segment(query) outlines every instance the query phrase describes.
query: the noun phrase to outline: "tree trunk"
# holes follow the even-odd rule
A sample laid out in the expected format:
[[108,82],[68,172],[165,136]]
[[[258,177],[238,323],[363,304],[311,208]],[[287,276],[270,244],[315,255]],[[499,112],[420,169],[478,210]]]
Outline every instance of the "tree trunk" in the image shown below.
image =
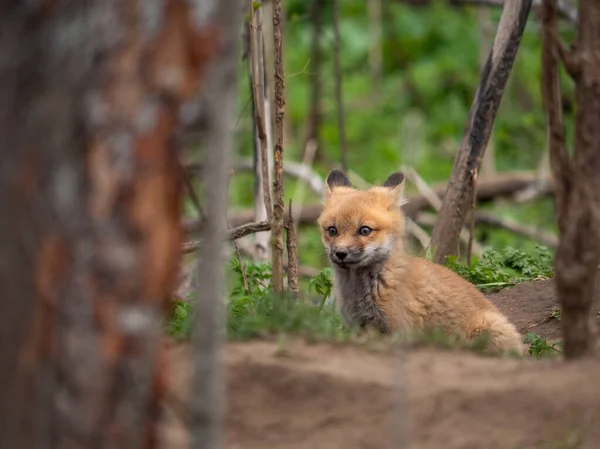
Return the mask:
[[218,24],[222,41],[219,56],[211,66],[207,76],[206,87],[203,91],[202,108],[205,112],[204,169],[202,173],[207,211],[207,216],[200,247],[198,269],[198,287],[196,306],[196,319],[193,338],[196,351],[192,421],[193,442],[191,447],[195,449],[217,449],[221,447],[222,396],[223,388],[221,366],[221,338],[223,330],[222,307],[225,298],[224,277],[223,242],[227,234],[226,220],[229,168],[229,153],[233,145],[233,132],[235,117],[238,56],[243,2],[235,0],[218,0],[214,20]]
[[310,16],[312,28],[310,69],[311,75],[309,78],[310,88],[309,102],[304,148],[306,148],[311,140],[315,140],[317,149],[316,160],[322,161],[322,151],[317,151],[320,147],[320,136],[319,131],[321,123],[321,103],[322,87],[321,89],[322,78],[321,73],[322,63],[321,37],[322,31],[322,16],[323,0],[311,0],[310,12]]
[[[580,19],[575,51],[570,53],[561,45],[556,29],[557,0],[546,0],[544,7],[543,73],[544,101],[548,119],[550,162],[555,181],[557,215],[560,234],[560,239],[555,258],[555,273],[557,288],[563,310],[561,323],[564,340],[564,353],[567,360],[595,354],[596,346],[596,329],[593,311],[593,298],[596,287],[597,268],[600,263],[600,127],[600,34],[600,4],[594,0],[581,0],[579,14]],[[574,154],[571,160],[565,146],[561,110],[558,71],[558,57],[560,53],[575,81],[577,105]]]
[[179,104],[198,90],[205,61],[212,55],[215,30],[199,21],[184,0],[165,2],[166,8],[150,8],[145,2],[98,0],[80,2],[57,0],[50,2],[0,2],[0,158],[0,198],[5,212],[0,215],[1,289],[3,293],[0,360],[0,448],[115,448],[154,447],[155,434],[154,415],[160,392],[157,351],[167,299],[177,275],[180,247],[180,200],[182,172],[171,140],[178,122]]
[[492,129],[495,116],[501,100],[502,94],[516,55],[531,6],[531,0],[506,0],[495,40],[470,111],[463,139],[455,161],[451,177],[440,214],[433,232],[431,245],[434,250],[434,262],[443,263],[447,256],[456,253],[460,232],[464,225],[466,213],[472,202],[472,196],[475,189],[475,181]]
[[273,38],[275,58],[274,64],[275,106],[274,149],[274,195],[272,229],[272,282],[274,293],[283,294],[283,249],[284,206],[283,164],[284,138],[284,109],[285,105],[283,63],[283,13],[282,0],[273,0]]

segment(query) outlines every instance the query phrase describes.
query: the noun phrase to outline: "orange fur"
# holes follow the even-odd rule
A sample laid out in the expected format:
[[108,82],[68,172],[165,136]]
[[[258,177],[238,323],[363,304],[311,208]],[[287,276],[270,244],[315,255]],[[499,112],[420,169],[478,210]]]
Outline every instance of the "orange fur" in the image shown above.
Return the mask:
[[334,283],[339,310],[347,323],[373,326],[384,332],[438,327],[470,340],[485,330],[489,332],[491,347],[500,352],[512,350],[522,354],[521,337],[514,326],[477,288],[447,268],[424,259],[409,256],[404,250],[404,231],[405,219],[399,207],[403,201],[402,193],[404,184],[402,174],[392,175],[384,185],[365,190],[354,190],[341,172],[334,171],[328,176],[324,204],[324,209],[318,220],[323,242],[334,267]]

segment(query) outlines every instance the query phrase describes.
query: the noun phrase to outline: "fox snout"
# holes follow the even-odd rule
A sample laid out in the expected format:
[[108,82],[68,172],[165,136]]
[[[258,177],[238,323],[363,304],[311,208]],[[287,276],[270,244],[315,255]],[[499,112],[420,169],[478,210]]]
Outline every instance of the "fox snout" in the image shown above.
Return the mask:
[[333,246],[329,248],[329,256],[331,261],[336,264],[343,267],[357,263],[362,260],[363,254],[363,249],[354,247],[333,247]]

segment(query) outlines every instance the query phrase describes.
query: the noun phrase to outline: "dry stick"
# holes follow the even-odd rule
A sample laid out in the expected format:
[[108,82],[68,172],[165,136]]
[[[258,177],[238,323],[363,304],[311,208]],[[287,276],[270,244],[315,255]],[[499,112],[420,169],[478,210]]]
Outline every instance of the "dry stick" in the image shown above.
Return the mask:
[[[312,278],[318,275],[320,271],[316,269],[309,266],[299,265],[298,268],[298,273],[300,277],[307,278]],[[240,253],[244,256],[251,257],[251,251],[246,248],[242,246],[240,249]],[[284,269],[287,273],[288,269],[288,265],[284,263]]]
[[[535,227],[522,224],[512,219],[504,217],[499,217],[483,212],[476,212],[475,217],[475,224],[487,225],[507,230],[513,233],[529,239],[538,242],[542,245],[555,249],[558,243],[558,239],[556,235],[540,230]],[[430,228],[434,227],[437,217],[431,213],[419,213],[416,220],[419,225]]]
[[[537,176],[536,172],[507,172],[494,175],[487,179],[479,180],[476,195],[478,203],[484,203],[500,197],[507,197],[535,185]],[[402,209],[407,217],[413,217],[430,207],[430,202],[422,195],[408,196],[408,203],[403,205]],[[295,218],[299,224],[314,224],[322,211],[322,204],[307,204],[303,206],[302,214]],[[232,225],[238,226],[253,221],[254,211],[247,209],[240,209],[232,212],[229,216],[229,220]],[[202,226],[198,221],[188,220],[183,225],[185,232],[197,232]],[[430,187],[442,199],[448,185],[443,183]],[[545,192],[550,195],[553,190],[549,187]],[[548,176],[545,181],[552,185]]]
[[338,0],[333,0],[332,5],[334,40],[334,52],[333,57],[334,61],[335,91],[335,96],[337,113],[339,141],[341,153],[341,161],[342,171],[346,174],[348,169],[347,158],[347,148],[345,128],[344,113],[342,91],[342,73],[340,57],[340,43],[339,20],[339,9]]
[[[546,0],[543,6],[542,89],[547,121],[551,169],[555,179],[555,200],[560,238],[554,261],[556,286],[562,307],[561,327],[564,340],[564,355],[568,360],[594,355],[596,346],[595,327],[596,320],[592,319],[593,299],[596,285],[597,267],[600,262],[600,179],[598,175],[600,171],[600,105],[600,29],[597,22],[600,17],[600,4],[593,0],[583,0],[579,2],[579,28],[575,45],[576,51],[569,54],[559,39],[556,28],[557,0]],[[577,112],[575,145],[573,159],[570,160],[565,144],[560,97],[560,87],[558,71],[558,55],[562,58],[576,83]]]
[[419,242],[423,249],[423,250],[427,250],[429,246],[430,242],[430,237],[425,230],[420,227],[417,223],[410,218],[406,216],[406,231],[415,237]]
[[[315,140],[311,138],[307,143],[304,154],[303,161],[301,167],[303,169],[310,173],[312,171],[311,168],[317,149],[317,145]],[[299,177],[299,181],[296,188],[294,195],[294,203],[298,205],[297,207],[296,216],[301,215],[302,211],[302,206],[304,197],[305,189],[305,183],[303,178]],[[297,225],[297,218],[294,223]],[[286,167],[288,164],[286,162]],[[321,187],[322,190],[322,184]]]
[[448,255],[452,254],[456,248],[473,192],[472,178],[475,169],[479,169],[486,148],[503,91],[515,58],[530,9],[532,0],[507,0],[504,6],[498,29],[490,55],[483,71],[481,81],[470,111],[466,128],[461,145],[456,157],[451,178],[439,217],[432,236],[432,246],[434,250],[434,262],[443,263]]
[[250,52],[249,54],[253,103],[254,107],[256,128],[260,145],[260,164],[262,172],[262,190],[264,203],[268,220],[272,221],[272,212],[271,193],[268,158],[268,150],[263,96],[264,94],[264,89],[260,89],[259,83],[263,82],[264,78],[261,74],[260,53],[262,49],[261,41],[259,36],[262,31],[261,24],[259,21],[260,8],[255,11],[253,0],[248,0],[250,15],[251,19],[250,24],[249,35],[250,43],[249,48]]
[[283,18],[282,5],[282,0],[273,0],[273,38],[275,54],[274,69],[275,101],[276,105],[274,138],[274,161],[275,165],[274,182],[274,206],[272,220],[272,283],[274,292],[280,296],[283,292],[283,249],[284,205],[283,166],[283,143],[284,109],[285,104],[284,91],[283,60],[283,49],[282,22]]
[[286,230],[286,243],[288,254],[288,287],[293,298],[299,298],[298,266],[296,225],[293,217],[292,208],[292,199],[289,202],[289,212]]
[[[324,182],[320,175],[313,171],[310,167],[306,166],[302,163],[291,161],[287,161],[283,167],[284,174],[298,179],[309,185],[312,190],[319,196],[323,193]],[[242,158],[233,163],[234,172],[253,172],[253,163],[251,159],[246,158]],[[186,169],[188,174],[192,175],[200,170],[202,165],[197,163],[187,164]]]
[[[436,212],[439,212],[442,206],[442,201],[438,195],[420,176],[413,168],[405,167],[404,170],[406,176],[417,188],[421,196],[425,198]],[[483,248],[477,241],[472,241],[469,234],[466,229],[462,229],[459,238],[462,242],[468,246],[471,245],[471,251],[475,253],[480,258],[483,254]],[[430,237],[428,245],[432,244]]]
[[192,449],[216,449],[221,447],[222,419],[223,414],[221,357],[222,313],[221,307],[224,290],[223,238],[226,231],[223,218],[227,211],[227,192],[229,152],[233,145],[231,132],[235,118],[236,88],[238,57],[238,31],[241,24],[241,11],[236,0],[220,0],[215,6],[216,14],[212,19],[220,31],[221,43],[219,54],[207,71],[205,88],[202,93],[203,108],[206,113],[206,129],[204,142],[204,159],[205,169],[202,174],[204,185],[206,208],[205,226],[202,238],[202,247],[198,257],[198,300],[195,306],[196,319],[192,340],[196,351],[192,401]]
[[[248,75],[250,91],[250,99],[252,115],[252,124],[253,144],[252,171],[254,175],[254,183],[253,187],[254,221],[263,221],[268,219],[267,209],[265,204],[264,187],[262,165],[261,144],[258,133],[257,119],[256,102],[261,100],[255,98],[255,89],[253,85],[252,67],[254,63],[254,59],[251,53],[251,27],[249,21],[245,21],[245,26],[248,51],[247,55],[248,67]],[[268,250],[270,237],[269,233],[259,233],[255,235],[253,259],[260,262],[266,262],[268,259]]]

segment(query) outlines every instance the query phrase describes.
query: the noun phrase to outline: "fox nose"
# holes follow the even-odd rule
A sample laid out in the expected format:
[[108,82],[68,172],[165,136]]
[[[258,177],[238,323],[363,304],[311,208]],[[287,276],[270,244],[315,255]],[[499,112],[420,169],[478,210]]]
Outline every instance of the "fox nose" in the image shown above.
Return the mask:
[[343,260],[347,257],[348,253],[347,251],[343,250],[336,250],[335,254],[338,259]]

